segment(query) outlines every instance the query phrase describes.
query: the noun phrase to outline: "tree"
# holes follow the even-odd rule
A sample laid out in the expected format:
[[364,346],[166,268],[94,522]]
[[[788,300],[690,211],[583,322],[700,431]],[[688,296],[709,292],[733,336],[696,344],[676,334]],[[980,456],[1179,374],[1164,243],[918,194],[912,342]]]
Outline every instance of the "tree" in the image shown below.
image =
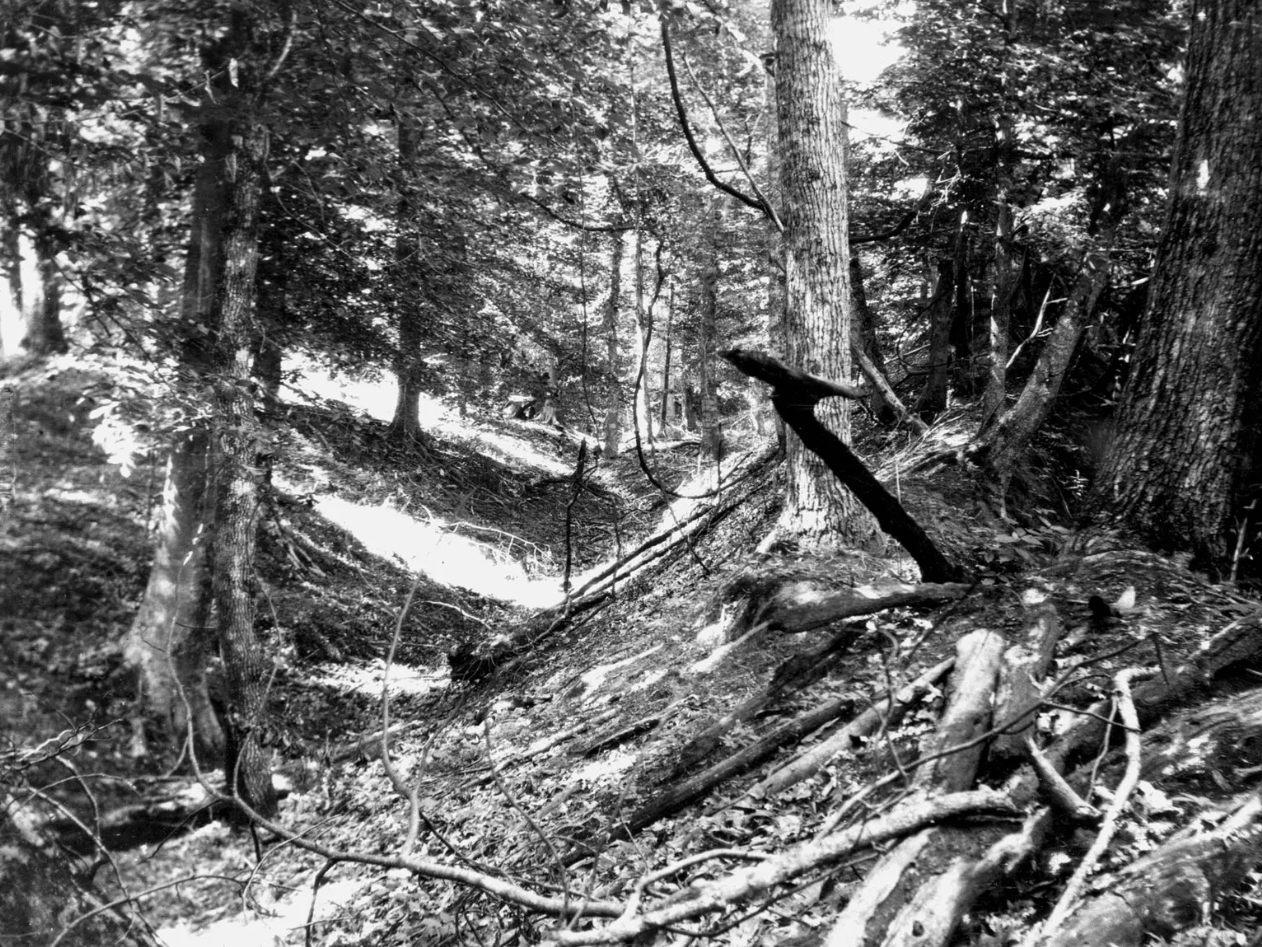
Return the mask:
[[1262,407],[1262,241],[1258,240],[1257,221],[1262,213],[1262,57],[1262,11],[1250,0],[1195,0],[1191,6],[1191,31],[1186,68],[1186,88],[1172,170],[1167,215],[1156,260],[1147,313],[1138,333],[1130,377],[1117,414],[1117,435],[1099,474],[1095,504],[1109,519],[1132,526],[1162,548],[1191,550],[1201,565],[1219,570],[1229,561],[1230,542],[1258,466],[1258,414]]
[[[851,291],[850,287],[845,154],[845,111],[840,77],[825,33],[832,6],[825,0],[773,0],[771,11],[776,46],[775,83],[779,140],[778,149],[785,229],[783,242],[787,303],[785,321],[787,361],[794,368],[843,383],[850,379]],[[790,435],[787,447],[787,497],[782,523],[790,532],[820,541],[853,547],[871,541],[875,530],[852,495],[840,485],[820,459],[807,451],[798,439]],[[850,436],[850,410],[843,399],[828,399],[817,408],[819,419],[845,443]]]

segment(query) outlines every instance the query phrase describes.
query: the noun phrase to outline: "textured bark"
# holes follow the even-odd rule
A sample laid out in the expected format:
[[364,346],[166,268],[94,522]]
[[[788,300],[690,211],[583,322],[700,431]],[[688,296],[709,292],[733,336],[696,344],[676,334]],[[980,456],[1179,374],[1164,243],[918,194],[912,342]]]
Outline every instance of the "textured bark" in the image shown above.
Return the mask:
[[604,422],[604,452],[606,457],[613,457],[618,450],[621,433],[621,409],[619,363],[618,319],[621,291],[622,264],[624,249],[623,233],[619,232],[613,235],[610,258],[609,294],[603,309],[602,329],[606,345],[606,364],[605,375],[608,392],[608,401]]
[[421,248],[414,217],[418,211],[414,197],[412,179],[416,171],[420,133],[420,127],[415,117],[407,108],[399,109],[396,129],[400,184],[396,208],[397,235],[395,244],[396,316],[396,335],[395,372],[398,388],[396,405],[390,428],[392,435],[405,440],[420,438],[419,403],[424,367],[422,359],[425,334],[423,309],[424,299],[420,278]]
[[1198,0],[1192,4],[1186,92],[1172,170],[1169,205],[1149,297],[1149,307],[1138,334],[1131,375],[1118,414],[1118,433],[1098,478],[1096,504],[1103,512],[1165,548],[1192,550],[1201,565],[1221,568],[1227,563],[1246,486],[1257,463],[1259,413],[1262,407],[1262,197],[1262,11],[1252,0]]
[[245,800],[264,815],[276,812],[276,798],[268,761],[256,738],[265,718],[265,661],[254,629],[256,526],[260,473],[257,462],[261,438],[250,381],[256,321],[255,279],[258,256],[258,211],[267,146],[267,131],[247,114],[239,114],[234,138],[241,143],[229,160],[223,237],[224,265],[218,294],[220,375],[217,380],[214,455],[216,478],[214,565],[214,597],[227,686],[231,735],[237,755],[226,775]]
[[1005,191],[1000,192],[993,258],[994,284],[990,310],[986,384],[982,399],[983,417],[994,417],[1003,407],[1006,390],[1006,366],[1009,355],[1009,329],[1015,281],[1012,260],[1012,214]]
[[[784,260],[786,287],[786,362],[809,373],[843,381],[850,379],[850,330],[851,312],[845,155],[846,145],[845,107],[841,79],[826,35],[832,7],[826,0],[773,0],[771,11],[776,43],[776,90],[780,171],[784,208]],[[787,493],[782,525],[791,533],[828,544],[863,546],[874,540],[875,528],[854,497],[798,439],[790,435],[787,446]],[[845,444],[850,438],[850,408],[843,399],[831,399],[820,406],[819,421]]]
[[714,377],[715,365],[720,232],[723,223],[720,203],[714,197],[708,217],[706,244],[700,277],[698,315],[698,377],[700,400],[700,419],[701,439],[699,459],[701,463],[718,460],[723,453],[723,435],[720,427]]

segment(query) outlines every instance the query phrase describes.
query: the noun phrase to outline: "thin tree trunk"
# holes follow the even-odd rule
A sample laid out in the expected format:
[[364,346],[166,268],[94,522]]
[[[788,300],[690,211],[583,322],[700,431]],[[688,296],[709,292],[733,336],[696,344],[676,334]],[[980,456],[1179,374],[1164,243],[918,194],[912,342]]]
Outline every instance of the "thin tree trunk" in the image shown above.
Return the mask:
[[673,419],[670,415],[671,395],[671,367],[673,339],[672,335],[674,310],[674,285],[672,280],[668,295],[668,304],[667,321],[663,340],[664,346],[664,352],[661,382],[661,391],[659,429],[664,433]]
[[34,355],[42,356],[67,352],[68,346],[61,321],[62,299],[62,276],[56,260],[56,245],[47,232],[46,225],[41,225],[35,232],[33,242],[39,285],[39,298],[29,311],[24,346]]
[[920,419],[911,414],[891,386],[885,374],[885,365],[876,334],[876,321],[867,301],[860,262],[857,255],[852,255],[850,262],[851,285],[855,319],[852,324],[851,341],[853,357],[873,388],[868,405],[879,423],[889,426],[905,419],[921,432],[927,429]]
[[635,277],[634,289],[635,299],[634,305],[637,351],[637,356],[634,380],[639,380],[635,392],[635,420],[646,443],[653,445],[653,420],[650,405],[650,374],[648,369],[649,347],[651,342],[650,315],[647,308],[645,286],[644,237],[642,229],[637,228],[636,232],[634,257]]
[[955,297],[950,333],[950,342],[953,350],[957,389],[967,396],[974,394],[973,337],[973,317],[971,268],[971,244],[968,233],[969,216],[966,210],[961,216],[953,252],[954,260],[953,268]]
[[969,449],[970,457],[985,468],[998,490],[998,498],[1002,506],[1015,463],[1050,413],[1078,346],[1083,330],[1107,281],[1109,266],[1109,252],[1115,220],[1111,222],[1086,254],[1081,272],[1041,352],[1033,370],[1016,401],[979,435]]
[[420,128],[416,118],[407,108],[399,109],[396,129],[400,185],[396,208],[395,278],[398,289],[396,296],[396,336],[395,371],[398,388],[396,405],[390,428],[393,437],[407,441],[419,439],[422,434],[419,419],[419,400],[423,375],[422,348],[425,341],[422,282],[419,277],[421,264],[420,242],[414,217],[417,211],[414,200],[412,179],[415,174],[419,148]]
[[260,813],[273,814],[277,805],[268,760],[257,738],[265,723],[266,664],[254,628],[256,581],[254,570],[260,473],[257,463],[261,438],[250,381],[257,318],[255,280],[258,257],[258,213],[267,143],[267,131],[244,111],[240,110],[234,136],[240,143],[229,160],[223,235],[224,265],[217,300],[220,321],[217,337],[221,375],[216,386],[216,418],[213,456],[216,481],[214,564],[214,594],[229,702],[230,739],[238,753],[227,776],[230,786]]
[[1215,571],[1228,570],[1241,518],[1251,515],[1256,536],[1256,513],[1245,513],[1248,486],[1259,468],[1259,419],[1262,415],[1262,245],[1257,224],[1262,217],[1262,35],[1262,11],[1253,0],[1198,0],[1192,3],[1186,92],[1172,169],[1169,204],[1149,297],[1149,307],[1138,334],[1132,373],[1118,413],[1117,434],[1100,473],[1095,500],[1098,509],[1165,548],[1192,550],[1199,565]]
[[[827,38],[832,6],[825,0],[772,0],[772,21],[776,42],[776,90],[780,169],[785,218],[784,255],[787,299],[786,326],[788,363],[810,373],[845,383],[851,377],[850,334],[851,311],[845,154],[845,110],[841,79]],[[875,525],[853,496],[797,437],[787,438],[787,497],[781,524],[789,532],[815,542],[853,547],[870,544],[876,536]],[[850,409],[845,399],[829,399],[819,408],[819,421],[844,443],[850,440]]]
[[624,244],[623,234],[619,232],[613,235],[610,262],[610,278],[609,295],[604,308],[603,327],[606,343],[606,379],[608,390],[608,400],[604,423],[604,455],[611,459],[618,451],[621,433],[621,407],[619,366],[618,319],[621,290],[621,275]]
[[937,281],[933,294],[927,305],[930,326],[929,331],[928,375],[913,410],[922,420],[930,422],[947,407],[951,362],[950,336],[952,321],[952,308],[951,303],[954,284],[954,269],[951,259],[939,260]]
[[701,439],[699,463],[703,464],[715,462],[721,458],[723,450],[723,437],[719,421],[714,379],[719,271],[719,236],[723,223],[721,204],[714,196],[708,216],[705,251],[700,275],[698,317],[698,369]]
[[982,403],[984,419],[995,416],[1003,406],[1006,393],[1006,366],[1009,355],[1009,330],[1014,284],[1011,249],[1012,237],[1012,212],[1007,200],[1007,189],[1001,189],[998,200],[998,215],[993,259],[994,269],[994,290],[990,308],[987,377]]

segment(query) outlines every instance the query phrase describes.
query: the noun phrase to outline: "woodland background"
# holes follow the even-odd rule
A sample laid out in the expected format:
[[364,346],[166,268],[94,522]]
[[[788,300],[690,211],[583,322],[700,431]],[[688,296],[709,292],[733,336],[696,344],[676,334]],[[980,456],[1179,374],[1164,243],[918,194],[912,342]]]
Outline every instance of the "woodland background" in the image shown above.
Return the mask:
[[0,648],[5,746],[0,755],[0,930],[24,943],[509,943],[1258,944],[1262,848],[1262,614],[1257,604],[1262,357],[1262,13],[1251,0],[918,0],[898,3],[333,0],[6,0],[0,8],[0,357]]

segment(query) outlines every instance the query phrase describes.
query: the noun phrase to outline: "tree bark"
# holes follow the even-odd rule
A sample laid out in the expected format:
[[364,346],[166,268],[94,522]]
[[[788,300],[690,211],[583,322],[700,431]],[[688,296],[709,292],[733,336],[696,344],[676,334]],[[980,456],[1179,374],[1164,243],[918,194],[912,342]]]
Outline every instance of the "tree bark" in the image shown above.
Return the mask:
[[[213,498],[208,496],[209,434],[203,422],[195,421],[172,437],[154,556],[144,597],[131,627],[124,652],[126,660],[138,673],[140,707],[163,723],[166,737],[178,742],[186,738],[189,722],[184,701],[192,712],[194,744],[200,759],[221,760],[226,737],[211,704],[204,664],[215,649],[214,632],[211,627],[208,546],[211,539]],[[190,233],[182,282],[176,351],[178,359],[190,377],[206,381],[212,358],[205,341],[215,324],[214,299],[222,263],[223,176],[227,137],[221,123],[207,123],[201,127],[200,160],[192,196]]]
[[[228,788],[258,812],[268,817],[276,812],[277,800],[268,758],[257,737],[265,727],[266,664],[255,630],[255,556],[261,472],[258,463],[261,441],[251,377],[254,345],[258,335],[257,282],[259,213],[269,133],[256,116],[250,65],[245,66],[241,80],[220,92],[230,145],[224,164],[223,264],[215,294],[216,326],[216,365],[212,459],[215,476],[215,539],[213,549],[213,587],[220,649],[224,662],[227,698],[229,752],[224,764]],[[224,55],[249,63],[254,41],[252,15],[239,8],[231,13]]]
[[711,198],[711,207],[708,216],[705,252],[700,275],[698,315],[698,376],[700,399],[700,419],[701,439],[699,460],[701,464],[713,463],[721,458],[723,451],[723,437],[719,420],[714,377],[716,341],[720,232],[723,225],[722,206],[717,196]]
[[[780,177],[784,207],[784,263],[786,287],[786,361],[808,373],[847,381],[851,373],[850,346],[851,301],[848,241],[845,108],[841,79],[826,35],[832,9],[827,0],[772,0],[771,16],[776,45],[776,91]],[[786,530],[811,542],[853,547],[869,545],[876,536],[875,526],[854,497],[799,438],[789,437],[787,447],[787,496],[781,523]],[[850,408],[843,399],[830,399],[820,407],[819,422],[844,444],[850,437]]]
[[609,295],[603,311],[603,330],[606,342],[606,363],[607,405],[604,423],[604,456],[609,459],[615,456],[619,447],[621,432],[621,407],[619,365],[618,318],[621,289],[621,275],[624,244],[622,232],[613,234],[610,261]]
[[1173,163],[1169,203],[1149,297],[1149,308],[1138,335],[1131,376],[1118,413],[1117,435],[1103,465],[1096,488],[1095,505],[1104,515],[1130,526],[1163,548],[1192,550],[1197,564],[1220,572],[1228,567],[1248,484],[1258,461],[1258,420],[1262,407],[1262,244],[1257,223],[1262,216],[1262,81],[1262,11],[1251,0],[1198,0],[1192,4],[1186,91]]
[[651,446],[653,442],[653,421],[651,409],[650,374],[648,370],[649,350],[651,338],[650,314],[646,304],[644,246],[644,231],[637,227],[635,240],[634,261],[634,307],[637,355],[634,379],[639,381],[634,392],[635,404],[635,421],[644,441]]
[[421,250],[415,217],[417,211],[413,183],[419,152],[420,126],[411,111],[405,107],[398,110],[396,129],[400,186],[396,208],[395,268],[396,294],[396,336],[395,371],[398,388],[396,405],[390,428],[393,437],[404,441],[419,439],[422,434],[419,419],[419,400],[424,368],[422,359],[425,336],[422,283],[420,278]]
[[1116,219],[1111,219],[1086,253],[1082,269],[1029,377],[1016,401],[982,430],[968,450],[969,456],[984,468],[995,486],[1001,504],[1005,496],[1017,460],[1050,414],[1077,349],[1085,326],[1107,281],[1109,264],[1109,251]]
[[939,260],[936,286],[927,306],[929,321],[929,331],[928,374],[913,410],[922,420],[930,422],[947,407],[951,362],[950,332],[952,321],[952,308],[951,303],[954,284],[954,271],[951,259]]
[[1006,394],[1006,367],[1009,354],[1009,327],[1011,319],[1011,305],[1014,292],[1014,278],[1011,249],[1012,237],[1012,214],[1005,189],[1001,189],[998,200],[998,215],[993,255],[994,286],[990,309],[989,326],[987,377],[982,402],[984,418],[996,417],[1003,407]]

